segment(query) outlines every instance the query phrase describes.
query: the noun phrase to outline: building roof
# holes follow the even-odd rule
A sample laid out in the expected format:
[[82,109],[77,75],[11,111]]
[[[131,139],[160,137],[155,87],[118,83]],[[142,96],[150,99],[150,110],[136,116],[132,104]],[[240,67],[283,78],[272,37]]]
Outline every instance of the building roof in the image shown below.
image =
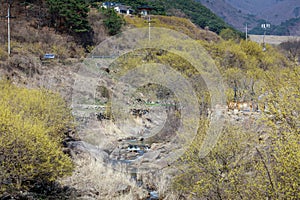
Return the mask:
[[132,8],[129,6],[118,4],[120,5],[116,5],[115,7],[119,7],[120,10],[128,10]]
[[103,2],[103,4],[101,5],[108,6],[113,6],[117,4],[113,2]]
[[143,5],[143,6],[138,7],[138,10],[152,10],[153,8],[152,7],[147,5]]

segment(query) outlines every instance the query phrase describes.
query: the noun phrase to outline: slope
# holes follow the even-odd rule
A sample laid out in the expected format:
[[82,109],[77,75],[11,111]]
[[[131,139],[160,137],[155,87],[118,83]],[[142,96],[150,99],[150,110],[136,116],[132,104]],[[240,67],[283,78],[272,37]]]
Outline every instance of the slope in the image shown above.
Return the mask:
[[225,1],[217,0],[196,0],[211,10],[220,17],[227,23],[231,25],[235,28],[241,31],[245,31],[245,27],[247,23],[248,27],[249,28],[254,27],[256,26],[259,19],[255,16],[238,8],[233,5],[230,4]]
[[166,15],[185,17],[190,18],[193,23],[202,28],[208,28],[212,31],[218,34],[224,29],[229,28],[234,30],[234,32],[242,37],[242,34],[226,23],[219,17],[210,10],[198,2],[193,0],[164,0],[166,1],[158,0],[154,1],[140,0],[128,1],[130,0],[121,0],[117,1],[128,5],[133,6],[133,8],[137,8],[142,5],[150,5],[153,9],[152,14],[168,14]]
[[235,8],[242,11],[242,12],[251,14],[255,15],[259,18],[265,19],[269,21],[273,24],[277,25],[289,19],[299,17],[300,13],[299,14],[300,8],[300,1],[294,0],[266,0],[262,1],[258,0],[246,1],[248,0],[226,0],[226,2]]
[[297,24],[285,23],[286,21],[291,20],[295,20],[299,17],[300,13],[300,1],[294,0],[268,0],[264,1],[256,0],[251,1],[243,0],[197,0],[210,9],[219,16],[238,30],[245,31],[245,24],[248,23],[248,30],[255,29],[252,33],[259,34],[263,34],[263,30],[260,28],[262,23],[266,23],[267,22],[271,24],[272,28],[269,32],[271,34],[282,35],[286,35],[290,34],[294,35],[298,33],[298,28]]

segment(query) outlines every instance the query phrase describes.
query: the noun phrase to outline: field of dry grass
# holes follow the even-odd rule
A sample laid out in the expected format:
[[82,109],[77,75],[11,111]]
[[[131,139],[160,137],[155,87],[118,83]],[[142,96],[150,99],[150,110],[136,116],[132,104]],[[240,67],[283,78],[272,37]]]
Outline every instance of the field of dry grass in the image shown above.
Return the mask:
[[[71,176],[61,179],[60,182],[62,185],[74,188],[77,192],[77,195],[71,196],[71,199],[80,199],[115,200],[149,199],[149,190],[154,189],[167,200],[173,200],[178,199],[179,195],[175,192],[170,191],[170,181],[171,181],[169,173],[163,170],[150,173],[138,173],[133,176],[132,172],[127,171],[126,167],[120,164],[117,165],[105,164],[99,156],[96,158],[86,153],[81,152],[81,153],[73,158],[76,168]],[[143,184],[139,186],[138,181]]]
[[[300,36],[283,36],[269,35],[265,35],[265,39],[264,37],[265,43],[274,45],[278,45],[283,42],[285,42],[291,40],[300,40]],[[263,43],[263,35],[249,35],[251,41],[253,41],[259,43]]]
[[[151,27],[160,27],[169,29],[177,31],[185,34],[189,36],[194,39],[201,40],[213,41],[217,41],[220,39],[219,38],[216,33],[212,32],[211,31],[202,29],[198,27],[189,20],[189,19],[172,16],[164,16],[154,15],[152,16],[151,17]],[[127,24],[127,25],[132,26],[138,28],[144,27],[148,27],[148,18],[143,18],[135,16],[125,16],[124,18]]]

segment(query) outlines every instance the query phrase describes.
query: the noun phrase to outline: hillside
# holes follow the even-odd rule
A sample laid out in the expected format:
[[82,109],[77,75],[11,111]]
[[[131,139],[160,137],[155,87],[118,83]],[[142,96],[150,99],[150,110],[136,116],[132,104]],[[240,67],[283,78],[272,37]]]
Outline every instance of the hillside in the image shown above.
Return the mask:
[[156,13],[167,15],[189,18],[192,22],[201,28],[207,28],[212,31],[218,34],[224,29],[228,28],[233,30],[237,36],[243,37],[243,35],[225,22],[219,17],[210,10],[198,2],[193,0],[164,0],[166,1],[158,0],[154,1],[140,0],[131,1],[125,0],[121,0],[117,1],[133,6],[133,8],[137,8],[142,5],[150,5],[153,9],[151,12],[155,14]]
[[[171,29],[185,34],[189,36],[194,39],[199,40],[213,41],[215,42],[220,40],[220,38],[216,33],[206,30],[199,28],[188,19],[172,16],[166,16],[154,15],[156,16],[151,16],[151,27],[161,27]],[[128,26],[131,27],[139,28],[148,27],[148,23],[147,19],[131,16],[125,16],[125,20]]]
[[286,21],[291,20],[296,20],[299,16],[300,2],[296,0],[285,0],[281,1],[275,0],[262,1],[230,0],[223,1],[221,0],[199,0],[202,4],[209,8],[215,13],[238,30],[245,31],[245,24],[248,23],[248,29],[251,32],[252,29],[257,28],[251,33],[256,34],[262,34],[263,30],[261,30],[260,25],[267,22],[270,23],[273,29],[268,31],[272,34],[281,35],[297,35],[300,27],[296,24],[287,23]]
[[226,22],[234,27],[239,30],[245,32],[245,24],[247,23],[249,27],[249,28],[254,27],[257,25],[257,21],[260,19],[256,17],[257,16],[244,12],[243,12],[232,5],[224,1],[220,0],[208,0],[210,1],[202,0],[197,0],[202,4],[207,7],[220,17]]
[[[161,15],[146,16],[132,15],[125,16],[108,9],[101,9],[98,3],[88,4],[83,0],[32,1],[25,7],[22,1],[16,1],[11,11],[16,18],[11,19],[11,55],[7,54],[6,19],[1,18],[0,41],[0,199],[46,199],[102,200],[111,199],[124,200],[255,199],[300,199],[300,188],[296,187],[300,181],[300,139],[299,134],[300,98],[300,41],[290,41],[279,46],[268,45],[265,51],[260,44],[238,38],[238,33],[204,7],[194,1],[166,0],[168,7],[160,6],[151,1]],[[54,58],[44,57],[46,53],[54,54]],[[136,5],[145,1],[135,0]],[[5,13],[5,5],[0,10]]]
[[250,2],[246,0],[226,0],[226,2],[237,9],[242,11],[243,13],[255,15],[260,19],[264,19],[271,22],[271,23],[275,25],[279,25],[280,23],[292,18],[296,18],[300,16],[300,2],[296,0],[267,0],[263,1],[257,0],[253,0]]

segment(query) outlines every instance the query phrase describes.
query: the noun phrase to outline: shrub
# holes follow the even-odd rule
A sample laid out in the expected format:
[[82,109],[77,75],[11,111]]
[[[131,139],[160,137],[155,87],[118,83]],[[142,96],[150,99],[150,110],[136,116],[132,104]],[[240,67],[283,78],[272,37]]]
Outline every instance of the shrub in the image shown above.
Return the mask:
[[72,170],[73,166],[69,157],[62,152],[61,145],[62,140],[67,127],[72,125],[72,117],[63,100],[56,94],[43,90],[28,89],[24,88],[19,88],[9,83],[2,81],[0,83],[0,177],[0,191],[14,191],[30,189],[34,185],[54,181],[59,177],[70,174]]
[[240,38],[240,35],[234,30],[230,28],[224,28],[226,29],[222,29],[219,35],[225,40],[235,40]]
[[105,18],[103,22],[108,31],[109,35],[115,35],[119,33],[124,22],[123,18],[117,14],[115,10],[111,9],[101,9],[101,12],[104,14]]

